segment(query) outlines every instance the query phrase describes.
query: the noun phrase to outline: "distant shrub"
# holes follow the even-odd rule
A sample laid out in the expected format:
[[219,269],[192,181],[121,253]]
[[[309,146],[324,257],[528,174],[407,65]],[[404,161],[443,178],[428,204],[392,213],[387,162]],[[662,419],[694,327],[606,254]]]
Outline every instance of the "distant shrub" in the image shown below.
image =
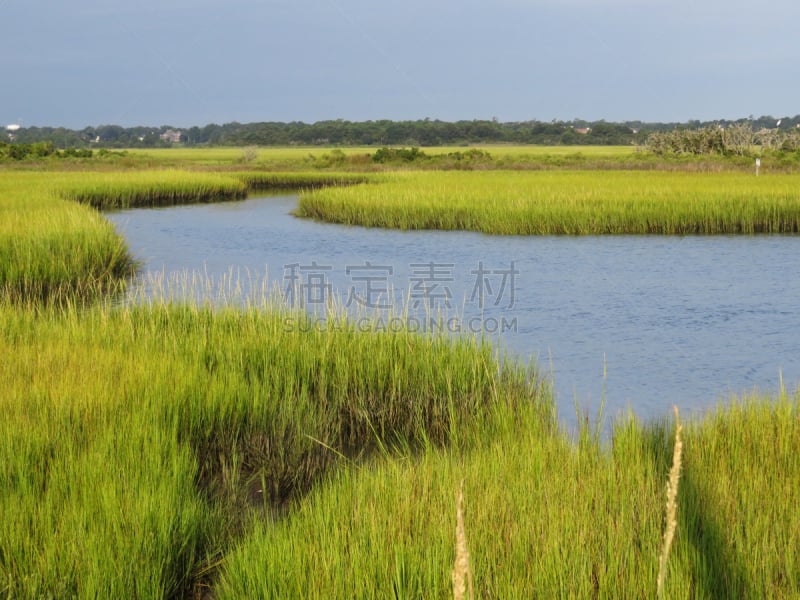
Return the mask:
[[106,149],[102,147],[97,153],[97,158],[103,158],[124,157],[128,156],[128,151],[126,150],[115,151]]
[[378,163],[403,162],[414,162],[419,160],[428,159],[427,155],[417,147],[405,148],[394,148],[382,147],[375,152],[372,157],[372,161]]
[[[649,150],[658,155],[673,154],[726,154],[727,147],[724,129],[712,127],[694,130],[677,130],[666,132],[657,132],[650,135],[647,140],[646,145]],[[750,131],[748,139],[752,144],[752,131]],[[737,140],[734,144],[739,145]]]
[[258,158],[258,147],[250,145],[242,149],[241,154],[239,158],[239,162],[244,163],[250,163],[254,161]]
[[321,156],[317,156],[310,154],[306,157],[305,162],[310,166],[317,169],[334,168],[340,168],[344,166],[349,162],[352,162],[346,153],[337,148],[327,153],[323,153]]
[[780,146],[780,150],[784,152],[795,152],[800,150],[800,132],[795,131],[785,136]]
[[23,160],[30,155],[30,146],[26,144],[12,144],[8,146],[6,154],[9,159],[16,160]]
[[475,148],[464,151],[459,151],[447,153],[445,156],[450,159],[457,161],[492,161],[491,153]]
[[48,158],[93,158],[93,153],[91,149],[69,148],[62,150],[57,150],[52,142],[47,141],[30,144],[24,143],[0,144],[0,159],[7,159],[19,161],[26,160]]
[[59,156],[63,158],[93,158],[93,151],[90,149],[68,148],[60,152]]
[[751,156],[754,149],[792,151],[800,147],[800,133],[793,131],[786,133],[776,128],[753,131],[749,123],[742,123],[721,127],[708,127],[691,130],[679,130],[651,133],[646,142],[646,148],[657,155],[678,154],[709,155],[714,154],[729,156]]

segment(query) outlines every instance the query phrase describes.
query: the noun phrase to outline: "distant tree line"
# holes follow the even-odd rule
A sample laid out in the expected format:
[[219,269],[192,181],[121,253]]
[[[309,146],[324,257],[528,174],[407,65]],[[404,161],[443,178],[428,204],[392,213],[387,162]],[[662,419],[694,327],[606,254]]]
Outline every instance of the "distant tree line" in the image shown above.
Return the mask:
[[29,127],[20,129],[9,135],[13,143],[32,144],[49,141],[56,149],[101,147],[107,148],[167,147],[174,144],[161,136],[170,130],[180,130],[180,143],[189,146],[209,145],[222,146],[413,146],[451,146],[493,143],[553,145],[644,145],[651,134],[678,130],[687,131],[744,125],[753,131],[770,130],[790,131],[800,126],[800,115],[779,119],[769,116],[728,121],[673,123],[649,123],[638,121],[615,123],[603,121],[545,121],[500,122],[496,120],[478,120],[449,122],[429,119],[410,121],[381,120],[356,122],[339,119],[314,123],[292,122],[272,122],[211,124],[200,127],[180,128],[165,125],[159,127],[104,125],[76,130],[48,127]]

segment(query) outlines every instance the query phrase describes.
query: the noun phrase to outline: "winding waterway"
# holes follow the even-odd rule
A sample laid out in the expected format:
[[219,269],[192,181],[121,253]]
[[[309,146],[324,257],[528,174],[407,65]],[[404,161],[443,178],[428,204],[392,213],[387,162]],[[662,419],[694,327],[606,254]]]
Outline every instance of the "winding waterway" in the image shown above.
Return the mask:
[[332,225],[297,219],[289,214],[298,201],[295,196],[252,197],[244,201],[105,213],[127,240],[145,273],[178,274],[198,272],[213,280],[229,279],[231,272],[246,282],[261,279],[287,300],[314,310],[333,296],[353,314],[368,312],[391,328],[400,318],[411,327],[481,333],[500,338],[500,345],[523,359],[536,358],[541,369],[553,376],[561,420],[574,426],[577,406],[595,418],[604,397],[606,418],[630,409],[643,419],[665,417],[674,403],[685,413],[704,410],[735,393],[778,390],[781,375],[790,390],[800,381],[800,236],[660,237],[650,236],[544,237],[489,236],[475,233],[426,231],[404,232]]

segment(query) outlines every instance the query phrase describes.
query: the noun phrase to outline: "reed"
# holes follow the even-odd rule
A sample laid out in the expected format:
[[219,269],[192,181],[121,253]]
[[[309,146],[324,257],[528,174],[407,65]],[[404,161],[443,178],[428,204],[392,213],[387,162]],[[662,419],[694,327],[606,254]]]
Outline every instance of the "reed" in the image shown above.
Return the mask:
[[469,563],[469,553],[466,538],[463,513],[463,480],[462,480],[457,503],[456,534],[456,557],[452,575],[453,585],[453,594],[454,600],[463,600],[468,597],[471,600],[474,596],[472,576]]
[[681,465],[682,447],[681,432],[682,428],[679,419],[677,405],[674,409],[676,425],[673,459],[666,490],[667,501],[666,506],[665,529],[663,539],[663,544],[659,560],[659,568],[657,580],[657,597],[664,598],[664,584],[667,572],[668,559],[677,526],[677,499]]

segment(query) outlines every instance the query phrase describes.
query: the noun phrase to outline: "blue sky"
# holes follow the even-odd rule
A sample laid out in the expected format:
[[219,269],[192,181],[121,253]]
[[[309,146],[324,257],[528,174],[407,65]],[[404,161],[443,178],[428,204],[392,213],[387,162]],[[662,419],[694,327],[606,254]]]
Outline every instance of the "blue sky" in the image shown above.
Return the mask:
[[498,117],[501,121],[566,119],[676,121],[800,114],[800,44],[796,33],[800,20],[800,4],[795,1],[691,0],[426,0],[383,1],[379,0],[227,0],[138,0],[134,2],[30,0],[0,0],[0,122],[73,127],[104,124],[189,126],[217,122],[350,120],[427,118],[449,120]]

